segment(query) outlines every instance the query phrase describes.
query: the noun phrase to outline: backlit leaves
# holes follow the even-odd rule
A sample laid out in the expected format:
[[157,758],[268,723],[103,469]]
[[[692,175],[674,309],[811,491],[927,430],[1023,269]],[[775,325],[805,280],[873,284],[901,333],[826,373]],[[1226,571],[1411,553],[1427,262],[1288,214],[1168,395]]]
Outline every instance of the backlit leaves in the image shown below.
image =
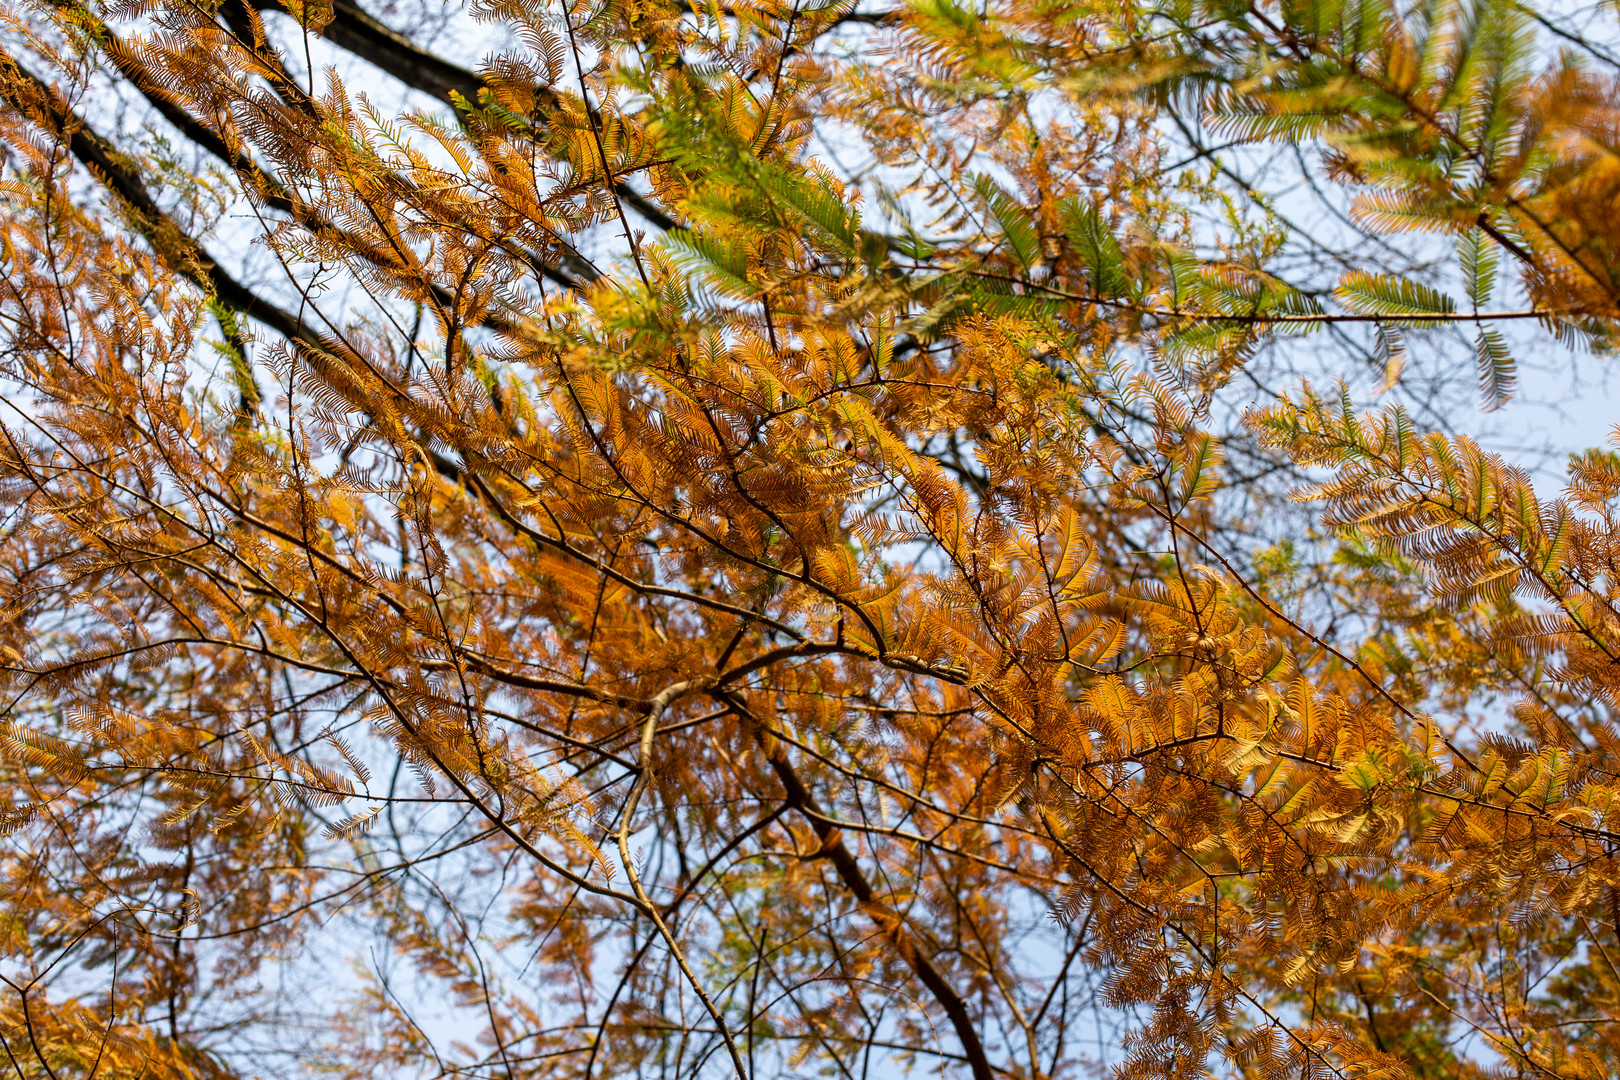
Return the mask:
[[[1617,738],[1616,455],[1581,452],[1560,495],[1467,438],[1427,429],[1401,404],[1442,343],[1491,409],[1513,397],[1518,336],[1606,342],[1613,316],[1613,84],[1571,60],[1543,68],[1514,4],[1050,5],[681,5],[479,6],[511,39],[477,71],[455,67],[348,4],[270,11],[143,4],[107,24],[54,4],[8,22],[47,79],[5,67],[0,368],[8,409],[0,452],[0,724],[4,971],[0,1027],[21,1076],[249,1075],[310,1066],[340,1075],[753,1076],[923,1068],[954,1076],[1089,1076],[1093,1043],[1117,1077],[1606,1075],[1612,1071]],[[82,89],[89,70],[114,72],[241,186],[241,233],[188,234],[220,201],[106,136]],[[1264,141],[1340,192],[1349,245],[1301,235],[1288,194],[1247,173]],[[355,54],[444,108],[394,116],[344,64],[311,78],[282,30]],[[1299,389],[1286,364],[1348,342],[1389,407]],[[246,285],[209,251],[241,240],[277,267]]]

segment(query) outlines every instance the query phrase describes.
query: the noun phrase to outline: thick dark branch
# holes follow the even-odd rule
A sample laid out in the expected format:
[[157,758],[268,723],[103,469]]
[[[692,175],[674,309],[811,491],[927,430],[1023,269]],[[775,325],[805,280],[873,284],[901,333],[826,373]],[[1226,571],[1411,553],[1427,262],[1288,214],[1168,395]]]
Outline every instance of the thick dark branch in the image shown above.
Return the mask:
[[[99,27],[106,43],[105,50],[111,61],[160,114],[190,141],[228,165],[265,206],[288,216],[314,235],[360,257],[386,271],[397,271],[401,264],[397,258],[368,239],[341,228],[302,199],[239,148],[234,148],[215,130],[196,118],[161,91],[147,67],[110,29]],[[565,254],[563,258],[573,273],[566,272],[525,251],[524,257],[533,269],[566,288],[580,289],[582,280],[595,280],[596,272],[583,259]],[[429,285],[442,305],[451,303],[450,294],[441,287]],[[82,6],[75,9],[83,17],[92,17]]]
[[[96,134],[43,80],[0,53],[9,75],[5,97],[15,108],[63,136],[71,153],[128,207],[141,234],[166,263],[226,307],[257,320],[284,337],[319,346],[319,338],[290,313],[257,295],[221,268],[150,196],[137,170],[110,141]],[[162,91],[146,66],[110,29],[96,22],[109,59],[150,104],[188,139],[229,166],[265,207],[283,213],[313,234],[387,272],[399,272],[401,260],[369,239],[337,226],[208,125],[197,119]],[[532,267],[565,287],[579,289],[580,280],[531,254],[525,256]],[[426,288],[442,306],[452,303],[449,291],[429,281]],[[496,331],[510,332],[514,328],[498,316],[481,320]],[[590,265],[575,257],[570,261],[586,271],[587,280],[596,277]],[[89,19],[95,17],[80,5],[60,4]]]
[[[475,103],[484,84],[477,74],[418,47],[371,16],[351,0],[335,0],[332,6],[333,18],[322,33],[328,41],[404,81],[414,88],[447,101],[456,93]],[[274,0],[253,0],[259,10],[283,10]]]
[[[332,20],[321,33],[326,40],[373,65],[411,87],[453,105],[458,96],[469,103],[477,103],[485,83],[480,75],[420,48],[375,19],[350,0],[334,0]],[[665,231],[675,227],[676,222],[659,206],[621,180],[613,185],[615,194],[654,227]],[[251,0],[258,11],[283,10],[275,0]],[[549,88],[539,88],[541,98],[557,103],[557,95]]]
[[[791,764],[780,740],[770,739],[761,728],[758,732],[772,769],[786,791],[786,802],[807,819],[822,845],[822,853],[831,862],[844,885],[881,927],[882,933],[945,1012],[956,1033],[975,1080],[992,1080],[993,1070],[966,1003],[920,948],[915,936],[907,931],[903,917],[878,898],[857,860]],[[723,693],[720,697],[744,715],[748,714],[742,703]]]
[[134,167],[108,141],[95,133],[47,83],[20,65],[10,54],[0,51],[0,91],[7,103],[31,120],[62,137],[70,153],[124,203],[139,232],[165,264],[228,307],[262,323],[289,338],[308,336],[294,315],[256,294],[218,266],[197,240],[188,235],[154,200]]
[[[872,12],[851,11],[834,15],[825,14],[819,17],[801,15],[806,21],[813,22],[821,28],[828,28],[847,25],[860,25],[890,27],[898,25],[900,21],[900,9]],[[682,12],[689,15],[706,15],[709,9],[694,4],[689,0],[679,0],[677,5]],[[730,18],[737,18],[737,9],[731,4],[721,4],[718,9],[721,15]]]

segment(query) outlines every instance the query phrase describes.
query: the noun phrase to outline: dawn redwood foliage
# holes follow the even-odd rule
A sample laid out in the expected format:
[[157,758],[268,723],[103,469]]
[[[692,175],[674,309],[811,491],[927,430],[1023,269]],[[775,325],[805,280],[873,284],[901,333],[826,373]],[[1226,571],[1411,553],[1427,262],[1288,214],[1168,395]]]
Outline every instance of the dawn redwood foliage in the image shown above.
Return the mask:
[[[1430,357],[1502,407],[1526,350],[1609,349],[1620,311],[1620,74],[1604,47],[1514,0],[922,0],[875,10],[833,0],[477,0],[456,32],[488,46],[469,64],[346,0],[7,0],[0,17],[0,1042],[16,1080],[120,1080],[321,1074],[358,1078],[887,1077],[1610,1077],[1620,1061],[1620,521],[1620,453],[1575,455],[1561,495],[1406,402]],[[1313,387],[1288,363],[1353,347],[1375,408],[1324,359]],[[1306,183],[1337,218],[1296,223]]]

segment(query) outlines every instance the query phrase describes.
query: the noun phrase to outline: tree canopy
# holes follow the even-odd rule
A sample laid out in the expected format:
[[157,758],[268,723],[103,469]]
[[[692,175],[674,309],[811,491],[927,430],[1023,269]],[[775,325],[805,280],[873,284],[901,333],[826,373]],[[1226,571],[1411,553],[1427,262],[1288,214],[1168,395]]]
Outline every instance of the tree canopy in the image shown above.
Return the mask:
[[320,1074],[349,1078],[895,1077],[1600,1078],[1620,1068],[1620,442],[1572,454],[1562,487],[1462,434],[1457,417],[1513,407],[1522,364],[1605,363],[1620,322],[1620,85],[1609,8],[1574,19],[1524,0],[920,0],[871,9],[846,0],[496,0],[364,10],[350,0],[8,0],[0,10],[0,1042],[15,1080],[167,1080]]

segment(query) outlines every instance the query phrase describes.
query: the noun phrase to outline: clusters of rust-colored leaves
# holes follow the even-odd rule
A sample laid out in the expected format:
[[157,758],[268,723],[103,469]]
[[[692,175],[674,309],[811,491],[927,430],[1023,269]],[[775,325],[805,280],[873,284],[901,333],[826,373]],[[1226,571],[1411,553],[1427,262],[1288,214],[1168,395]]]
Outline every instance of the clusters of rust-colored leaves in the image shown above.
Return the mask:
[[[51,1080],[287,1071],[529,1077],[938,1073],[971,1077],[1182,1076],[1604,1076],[1620,1056],[1620,867],[1615,860],[1616,456],[1579,457],[1564,501],[1539,501],[1523,474],[1471,444],[1303,391],[1247,420],[1276,462],[1316,475],[1328,539],[1247,555],[1208,407],[1258,350],[1328,326],[1371,328],[1396,386],[1409,333],[1466,325],[1489,405],[1513,391],[1506,321],[1604,344],[1615,312],[1614,84],[1565,56],[1543,72],[1518,5],[1008,3],[979,13],[939,0],[873,15],[842,4],[483,4],[514,44],[473,71],[422,50],[349,2],[267,8],[162,0],[107,9],[63,0],[6,9],[0,88],[4,524],[0,549],[2,1067]],[[1234,209],[1213,244],[1191,211],[1217,188],[1166,159],[1166,131],[1191,122],[1244,142],[1316,143],[1365,231],[1453,234],[1467,300],[1369,264],[1317,289],[1272,272],[1280,234]],[[311,62],[311,45],[342,50],[446,106],[396,115]],[[107,135],[113,93],[129,93],[162,122],[145,140]],[[1517,266],[1528,308],[1493,307],[1502,265]],[[209,250],[247,235],[269,259],[218,263]],[[868,157],[881,184],[840,171],[839,150]],[[175,164],[174,140],[213,160],[202,172]],[[1322,629],[1307,616],[1326,607],[1358,614]]]

